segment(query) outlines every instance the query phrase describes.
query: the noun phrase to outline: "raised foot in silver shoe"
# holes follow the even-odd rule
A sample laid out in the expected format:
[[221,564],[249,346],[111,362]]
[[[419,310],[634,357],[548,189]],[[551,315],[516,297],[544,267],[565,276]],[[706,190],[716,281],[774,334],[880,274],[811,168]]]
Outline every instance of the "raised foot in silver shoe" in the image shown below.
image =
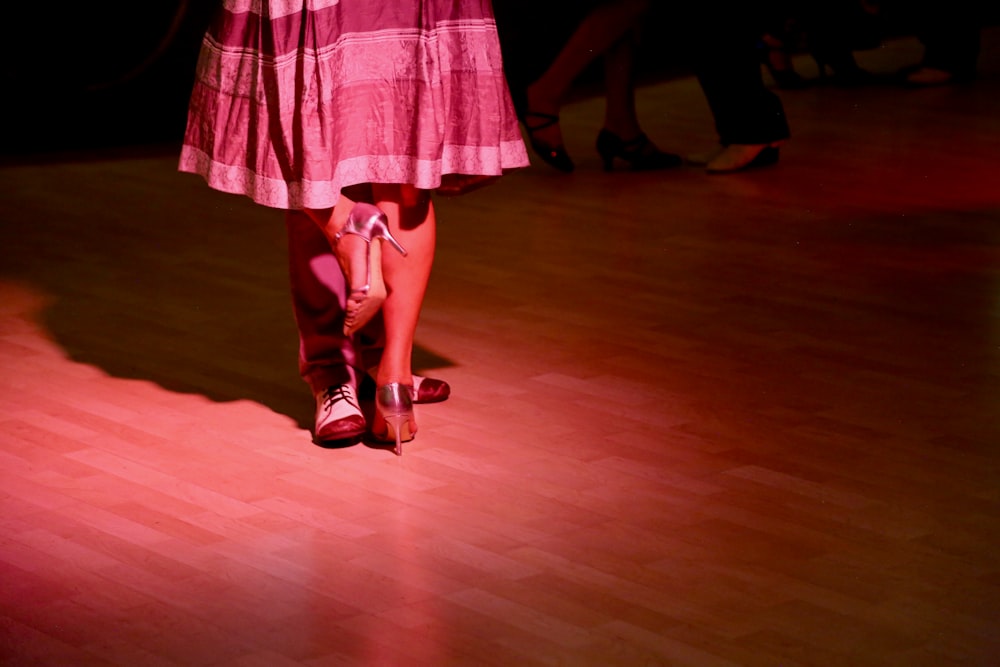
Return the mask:
[[387,215],[376,206],[363,202],[358,202],[352,208],[345,224],[333,239],[335,245],[347,234],[359,236],[366,242],[365,255],[366,276],[364,284],[359,286],[351,286],[347,300],[344,327],[344,335],[351,335],[367,323],[378,311],[385,299],[386,293],[385,286],[382,279],[381,266],[372,260],[372,241],[376,239],[387,241],[402,255],[406,256],[407,252],[389,231]]

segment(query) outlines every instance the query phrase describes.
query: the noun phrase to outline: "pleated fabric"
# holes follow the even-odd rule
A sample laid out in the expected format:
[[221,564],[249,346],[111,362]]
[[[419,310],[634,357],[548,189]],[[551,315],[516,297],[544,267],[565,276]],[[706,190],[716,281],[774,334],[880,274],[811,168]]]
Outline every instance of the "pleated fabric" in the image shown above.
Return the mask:
[[404,183],[428,190],[438,187],[444,174],[498,176],[508,170],[529,164],[504,76],[499,44],[490,0],[393,0],[226,0],[203,40],[180,159],[179,170],[199,174],[215,189],[248,196],[262,205],[291,209],[332,207],[343,187],[360,183]]

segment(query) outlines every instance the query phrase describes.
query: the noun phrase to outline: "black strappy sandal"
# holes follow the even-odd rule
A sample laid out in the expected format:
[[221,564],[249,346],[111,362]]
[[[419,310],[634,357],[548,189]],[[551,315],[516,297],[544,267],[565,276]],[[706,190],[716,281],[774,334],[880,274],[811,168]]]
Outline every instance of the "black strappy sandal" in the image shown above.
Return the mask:
[[[520,119],[527,132],[530,144],[539,157],[548,164],[561,171],[569,173],[575,169],[575,165],[562,145],[554,146],[535,138],[535,132],[559,123],[558,115],[527,111]],[[533,125],[528,122],[532,118],[540,119],[540,122]]]

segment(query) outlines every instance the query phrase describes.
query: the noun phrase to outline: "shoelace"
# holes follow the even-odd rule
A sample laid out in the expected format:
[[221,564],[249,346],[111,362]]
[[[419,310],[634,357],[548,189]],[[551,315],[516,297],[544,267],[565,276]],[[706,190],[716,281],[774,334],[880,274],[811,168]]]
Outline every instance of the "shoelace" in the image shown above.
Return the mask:
[[338,385],[329,387],[324,391],[323,398],[323,406],[324,410],[331,410],[334,404],[341,400],[345,400],[353,407],[359,410],[361,409],[353,395],[353,391],[349,385]]

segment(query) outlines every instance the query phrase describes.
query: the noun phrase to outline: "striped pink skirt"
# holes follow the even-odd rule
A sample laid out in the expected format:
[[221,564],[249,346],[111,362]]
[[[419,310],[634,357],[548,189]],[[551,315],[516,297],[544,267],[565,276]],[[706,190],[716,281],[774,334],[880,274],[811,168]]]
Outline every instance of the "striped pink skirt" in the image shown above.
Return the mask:
[[504,77],[499,43],[489,0],[393,0],[227,0],[204,38],[179,166],[181,171],[201,174],[214,189],[246,195],[262,205],[291,209],[332,207],[344,186],[368,182],[410,184],[422,189],[436,189],[445,174],[499,176],[506,170],[529,164]]

